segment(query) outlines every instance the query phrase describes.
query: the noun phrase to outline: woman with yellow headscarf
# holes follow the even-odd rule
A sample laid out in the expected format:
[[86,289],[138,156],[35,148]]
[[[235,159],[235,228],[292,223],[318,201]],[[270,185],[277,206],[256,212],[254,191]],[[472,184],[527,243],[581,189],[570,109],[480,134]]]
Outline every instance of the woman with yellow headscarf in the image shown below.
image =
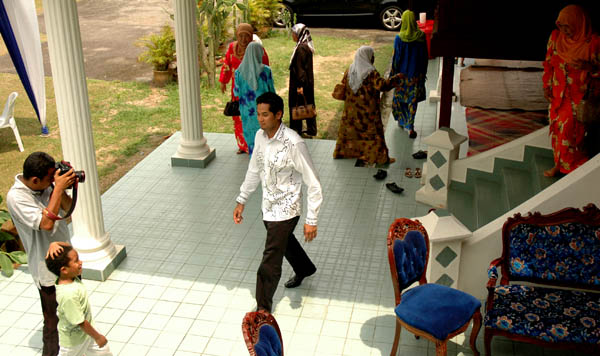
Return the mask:
[[414,139],[418,136],[414,128],[414,123],[418,102],[425,100],[425,84],[428,62],[428,56],[425,33],[420,30],[416,22],[414,13],[407,9],[402,15],[402,22],[400,33],[396,36],[394,44],[394,51],[391,71],[390,76],[400,73],[404,75],[405,81],[402,87],[395,90],[393,100],[392,111],[394,118],[397,122],[399,127],[409,130],[409,137]]
[[[231,91],[232,101],[240,100],[234,95],[233,90],[235,86],[234,72],[241,64],[245,54],[247,46],[252,42],[254,33],[252,25],[245,23],[240,23],[236,29],[236,41],[230,43],[229,47],[223,60],[219,81],[221,85],[221,90],[223,94],[227,87],[227,83],[232,82]],[[237,154],[249,153],[249,149],[243,134],[243,126],[240,116],[233,116],[234,126],[234,132],[238,147]],[[269,58],[265,49],[261,60],[263,64],[269,65]]]
[[550,102],[549,109],[550,133],[554,156],[554,167],[544,172],[545,176],[551,177],[561,173],[565,175],[584,163],[588,158],[582,146],[585,134],[585,126],[575,119],[577,106],[583,98],[592,79],[600,77],[600,40],[598,36],[592,33],[590,18],[582,7],[575,5],[569,5],[562,9],[556,21],[557,29],[553,30],[548,42],[546,57],[544,63],[543,85],[545,98]]

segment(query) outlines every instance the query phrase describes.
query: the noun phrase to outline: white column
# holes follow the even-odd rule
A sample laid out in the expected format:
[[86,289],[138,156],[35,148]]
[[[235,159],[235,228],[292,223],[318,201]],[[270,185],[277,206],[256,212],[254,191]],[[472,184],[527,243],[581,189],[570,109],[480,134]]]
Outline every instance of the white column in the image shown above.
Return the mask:
[[215,156],[215,150],[209,147],[203,134],[200,89],[200,77],[198,60],[197,39],[196,10],[197,0],[173,0],[175,11],[175,25],[177,66],[179,86],[180,108],[182,131],[181,140],[177,151],[171,160],[173,166],[195,167],[204,168]]
[[85,182],[79,184],[79,196],[73,215],[73,230],[72,243],[79,253],[84,267],[83,277],[91,279],[104,280],[125,256],[124,246],[117,247],[113,244],[105,230],[99,191],[98,177],[90,116],[89,102],[85,74],[81,38],[76,4],[76,0],[44,0],[43,4],[57,109],[64,159],[70,161],[76,170],[84,170],[86,177]]
[[452,129],[448,128],[443,128],[438,130],[431,135],[422,140],[428,145],[428,157],[424,173],[426,173],[425,181],[425,185],[417,191],[415,197],[416,201],[431,205],[440,208],[446,208],[447,204],[448,190],[450,182],[450,171],[452,164],[458,157],[459,145],[466,140],[466,137],[458,134]]

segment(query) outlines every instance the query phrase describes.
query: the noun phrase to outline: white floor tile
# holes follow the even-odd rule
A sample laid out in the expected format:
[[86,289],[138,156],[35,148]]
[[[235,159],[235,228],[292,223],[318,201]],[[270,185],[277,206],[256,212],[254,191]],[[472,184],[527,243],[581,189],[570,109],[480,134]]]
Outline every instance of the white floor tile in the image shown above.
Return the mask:
[[173,315],[179,306],[179,303],[175,302],[165,301],[159,300],[154,306],[151,311],[152,314],[156,314],[169,316]]
[[0,344],[21,345],[23,341],[31,332],[31,330],[27,329],[9,328],[0,338]]
[[232,344],[231,340],[228,340],[216,338],[211,338],[203,353],[204,355],[225,356],[229,356],[233,345]]
[[141,325],[141,327],[149,329],[158,330],[163,330],[165,326],[170,318],[169,316],[164,315],[152,314],[148,314],[144,320]]
[[117,325],[116,324],[106,336],[109,341],[114,341],[118,342],[127,343],[136,330],[136,328],[127,326]]
[[153,345],[160,332],[159,330],[147,329],[142,328],[138,328],[134,333],[130,339],[129,338],[128,344],[133,344],[150,346]]
[[148,346],[141,345],[137,344],[133,344],[129,343],[131,344],[126,344],[119,353],[119,356],[143,356],[147,355],[149,348]]
[[158,336],[154,342],[154,347],[162,348],[171,350],[176,351],[179,346],[185,335],[184,333],[178,333],[167,331],[162,331]]
[[118,319],[117,324],[122,325],[136,327],[140,326],[146,317],[147,313],[128,310],[123,312],[122,311],[121,317]]
[[183,339],[178,348],[178,351],[197,352],[203,352],[207,345],[210,338],[195,335],[187,334]]

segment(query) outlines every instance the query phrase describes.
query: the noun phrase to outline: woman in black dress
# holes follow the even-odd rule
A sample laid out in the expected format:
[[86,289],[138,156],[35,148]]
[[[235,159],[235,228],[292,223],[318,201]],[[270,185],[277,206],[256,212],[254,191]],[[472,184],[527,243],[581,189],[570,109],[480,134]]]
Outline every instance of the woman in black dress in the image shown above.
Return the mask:
[[[316,117],[303,120],[292,120],[292,108],[298,105],[305,105],[304,98],[306,99],[306,104],[315,104],[314,93],[313,58],[314,48],[311,36],[309,30],[304,24],[298,23],[292,27],[292,36],[296,44],[290,63],[289,100],[289,107],[290,127],[303,137],[311,137],[317,135]],[[306,130],[303,132],[303,121],[306,121]]]

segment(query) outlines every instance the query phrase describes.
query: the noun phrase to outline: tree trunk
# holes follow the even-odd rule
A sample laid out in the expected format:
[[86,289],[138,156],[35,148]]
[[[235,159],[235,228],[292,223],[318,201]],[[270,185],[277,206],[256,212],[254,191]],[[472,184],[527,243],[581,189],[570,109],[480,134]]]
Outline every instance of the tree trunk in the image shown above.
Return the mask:
[[209,86],[212,89],[215,85],[215,38],[216,36],[212,16],[208,16],[207,21],[208,29],[209,33],[208,46],[208,65],[207,70]]
[[202,71],[207,71],[208,64],[207,51],[205,43],[205,39],[204,32],[202,28],[204,23],[205,18],[205,14],[204,13],[200,13],[199,24],[199,49],[199,58],[201,67],[200,70],[202,74]]

